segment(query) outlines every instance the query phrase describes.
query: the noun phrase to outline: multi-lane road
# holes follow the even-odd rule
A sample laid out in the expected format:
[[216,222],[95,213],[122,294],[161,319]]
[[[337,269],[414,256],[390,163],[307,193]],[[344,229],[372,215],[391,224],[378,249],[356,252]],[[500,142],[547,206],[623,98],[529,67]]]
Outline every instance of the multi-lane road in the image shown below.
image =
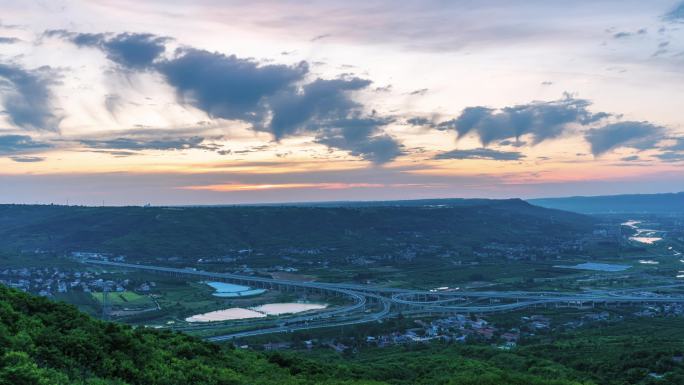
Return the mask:
[[378,321],[403,313],[477,313],[510,311],[533,306],[591,306],[598,304],[643,303],[684,303],[684,295],[673,295],[655,294],[651,291],[663,288],[672,288],[684,285],[670,285],[661,287],[633,288],[616,291],[590,291],[579,293],[504,291],[457,291],[441,292],[379,287],[367,285],[336,283],[294,281],[227,273],[209,272],[188,268],[184,269],[86,259],[85,263],[128,269],[142,270],[157,274],[164,274],[201,279],[209,279],[284,291],[302,291],[323,293],[328,295],[343,296],[349,298],[349,304],[330,310],[307,315],[284,318],[278,326],[267,325],[262,328],[225,335],[210,337],[209,341],[222,341],[259,335],[306,330],[328,327],[338,327]]

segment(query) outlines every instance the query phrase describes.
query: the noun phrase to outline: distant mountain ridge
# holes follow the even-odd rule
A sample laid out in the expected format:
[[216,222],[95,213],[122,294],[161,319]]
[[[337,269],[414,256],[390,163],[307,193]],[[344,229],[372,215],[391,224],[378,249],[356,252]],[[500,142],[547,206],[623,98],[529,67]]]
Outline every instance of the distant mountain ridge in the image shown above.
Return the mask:
[[457,207],[472,206],[494,204],[517,204],[526,202],[520,198],[500,199],[474,198],[437,198],[431,199],[386,200],[356,201],[337,201],[299,202],[280,202],[230,205],[216,205],[182,206],[185,207],[311,207],[334,208],[357,207]]
[[633,194],[601,196],[578,196],[558,198],[552,198],[532,199],[526,201],[532,204],[543,207],[586,214],[619,213],[684,213],[684,192],[676,193],[648,194]]
[[145,256],[177,256],[200,257],[222,255],[236,249],[248,249],[276,255],[286,248],[327,249],[329,253],[344,255],[382,255],[404,249],[408,242],[418,250],[479,247],[488,243],[522,243],[542,245],[552,240],[569,240],[591,231],[594,219],[583,215],[538,207],[518,199],[504,200],[431,200],[393,205],[337,207],[294,206],[169,207],[97,207],[34,205],[0,205],[0,247],[8,250],[81,251],[96,251]]

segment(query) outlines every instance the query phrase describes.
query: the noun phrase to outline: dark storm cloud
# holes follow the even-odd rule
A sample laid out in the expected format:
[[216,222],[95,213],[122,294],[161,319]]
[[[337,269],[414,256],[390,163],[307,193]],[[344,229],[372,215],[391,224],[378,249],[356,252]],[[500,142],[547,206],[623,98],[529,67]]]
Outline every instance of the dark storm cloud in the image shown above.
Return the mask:
[[624,147],[640,150],[645,150],[655,148],[662,139],[665,132],[664,128],[647,122],[629,121],[610,124],[600,128],[589,129],[585,134],[585,139],[590,143],[592,152],[594,156],[598,156],[617,148]]
[[64,30],[51,30],[45,32],[45,36],[59,37],[70,41],[80,47],[93,47],[101,49],[107,56],[112,61],[126,68],[137,69],[142,69],[150,67],[165,51],[165,44],[170,38],[159,37],[152,34],[142,33],[122,33],[114,35],[108,34],[75,33]]
[[255,61],[202,50],[188,49],[180,51],[175,58],[160,63],[157,67],[168,83],[176,89],[179,99],[182,103],[191,105],[205,112],[212,117],[245,121],[255,123],[264,119],[266,113],[263,104],[265,98],[290,87],[294,82],[301,81],[308,71],[308,66],[304,61],[296,66],[276,65],[261,65]]
[[383,133],[381,128],[392,122],[391,119],[372,115],[368,116],[364,114],[364,106],[351,98],[350,92],[366,89],[371,83],[368,79],[355,78],[317,79],[297,89],[289,89],[270,98],[268,102],[272,112],[272,120],[264,127],[278,139],[291,135],[308,132],[316,134],[316,142],[335,148],[347,151],[351,154],[376,163],[385,163],[402,154],[402,146],[390,136]]
[[511,152],[501,151],[485,148],[476,148],[478,149],[458,150],[454,150],[441,153],[435,156],[434,159],[442,160],[443,159],[480,159],[504,161],[520,160],[526,156],[519,152]]
[[[48,31],[44,35],[65,38],[77,45],[98,47],[104,51],[111,60],[132,69],[151,69],[159,72],[176,91],[179,103],[192,106],[203,111],[213,118],[244,121],[252,124],[253,129],[271,133],[276,140],[295,135],[310,134],[315,136],[316,142],[345,151],[376,163],[386,162],[401,154],[401,145],[381,130],[388,123],[389,119],[367,114],[363,105],[352,98],[351,92],[365,89],[372,83],[368,80],[359,78],[316,79],[306,82],[310,66],[306,62],[290,65],[265,64],[249,59],[191,48],[177,50],[174,57],[169,59],[158,59],[164,51],[165,39],[146,34],[121,34],[110,37],[106,34],[80,34],[60,30]],[[117,143],[128,149],[135,149],[136,141]],[[121,99],[112,99],[113,105],[106,105],[111,112],[121,103]],[[98,142],[81,142],[93,146]]]
[[357,78],[349,79],[334,79],[330,80],[318,79],[301,87],[301,89],[295,88],[289,88],[269,99],[268,103],[273,113],[270,123],[267,127],[277,139],[293,134],[299,131],[316,131],[331,125],[337,125],[363,106],[349,98],[349,91],[357,91],[365,88],[372,83],[368,80]]
[[14,64],[0,64],[0,99],[2,103],[3,113],[7,115],[11,124],[17,127],[29,130],[36,130],[57,131],[61,117],[55,114],[52,104],[52,94],[49,86],[55,82],[57,73],[47,66],[32,70],[28,70]]
[[590,101],[567,96],[563,99],[547,102],[537,102],[498,109],[480,106],[467,108],[455,119],[439,123],[437,127],[444,130],[454,129],[460,137],[472,133],[476,134],[483,145],[508,139],[517,139],[524,135],[531,135],[533,144],[537,144],[545,140],[558,137],[564,133],[573,125],[589,125],[609,116],[607,113],[592,113],[587,109],[591,105]]
[[262,65],[257,61],[191,48],[177,50],[173,58],[158,61],[152,65],[165,50],[165,43],[168,39],[149,34],[139,34],[123,33],[111,37],[107,34],[94,34],[76,33],[64,30],[50,30],[43,35],[66,39],[79,46],[97,47],[105,52],[110,60],[133,69],[154,68],[176,90],[180,103],[193,106],[205,112],[211,117],[260,123],[266,118],[268,110],[264,106],[265,98],[280,91],[292,89],[294,83],[302,81],[308,72],[308,64],[304,61],[295,66],[277,65]]
[[389,136],[382,134],[380,127],[388,123],[387,119],[363,116],[363,105],[351,99],[350,92],[366,89],[372,82],[358,78],[318,79],[299,86],[295,83],[303,82],[308,70],[308,64],[303,62],[295,66],[275,65],[261,65],[255,61],[198,50],[187,50],[174,59],[160,64],[159,69],[169,83],[177,89],[181,101],[188,103],[206,112],[213,117],[251,122],[256,130],[269,132],[278,140],[292,135],[314,134],[318,143],[347,151],[353,155],[378,163],[386,162],[401,154],[400,145]]
[[109,59],[115,62],[130,68],[144,68],[150,66],[165,50],[165,43],[168,39],[159,37],[149,34],[135,34],[123,33],[105,41],[102,43]]
[[30,136],[24,135],[0,135],[0,156],[15,155],[41,151],[52,147],[50,144],[41,142],[34,141]]
[[368,117],[364,118],[353,118],[346,118],[336,122],[328,122],[328,126],[317,135],[316,142],[335,148],[347,151],[352,155],[380,164],[388,162],[403,154],[402,146],[392,137],[383,132],[378,128],[391,122],[386,119]]

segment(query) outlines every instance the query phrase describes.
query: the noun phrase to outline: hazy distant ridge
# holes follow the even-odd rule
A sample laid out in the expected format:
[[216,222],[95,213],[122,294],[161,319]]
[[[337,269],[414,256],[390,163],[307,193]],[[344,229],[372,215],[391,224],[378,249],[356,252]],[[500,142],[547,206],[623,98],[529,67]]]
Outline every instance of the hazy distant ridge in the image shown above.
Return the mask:
[[529,203],[543,207],[588,214],[597,213],[684,213],[684,192],[677,193],[649,194],[614,195],[610,196],[585,196],[557,198],[552,198],[534,199],[528,200]]
[[594,219],[582,215],[538,207],[518,199],[505,200],[446,200],[396,203],[380,202],[368,206],[322,207],[301,206],[223,207],[100,207],[0,205],[0,238],[4,249],[64,251],[92,250],[133,255],[162,256],[176,255],[197,257],[222,255],[236,249],[255,249],[270,255],[279,255],[283,248],[327,249],[327,256],[334,250],[338,255],[382,255],[405,248],[401,245],[409,241],[420,251],[440,247],[446,249],[477,247],[491,242],[545,244],[551,239],[572,240],[577,234],[590,231]]

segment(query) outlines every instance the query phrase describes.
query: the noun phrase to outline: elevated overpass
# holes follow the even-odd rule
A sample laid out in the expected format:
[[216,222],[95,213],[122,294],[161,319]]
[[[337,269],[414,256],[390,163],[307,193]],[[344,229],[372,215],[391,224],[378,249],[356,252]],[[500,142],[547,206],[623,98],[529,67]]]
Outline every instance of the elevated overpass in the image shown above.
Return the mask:
[[324,311],[308,315],[286,318],[282,324],[220,336],[210,337],[209,341],[221,341],[259,335],[359,324],[379,321],[402,313],[409,314],[419,313],[425,314],[474,313],[502,312],[537,306],[576,307],[615,304],[631,304],[684,303],[684,296],[655,294],[647,292],[637,296],[638,291],[676,288],[684,285],[671,285],[656,287],[622,289],[618,291],[592,291],[580,293],[505,291],[463,291],[439,292],[394,288],[388,288],[356,284],[295,281],[229,273],[210,272],[187,268],[178,268],[84,259],[84,263],[127,269],[135,269],[160,274],[197,279],[207,279],[286,292],[308,292],[347,297],[351,304],[328,311]]

